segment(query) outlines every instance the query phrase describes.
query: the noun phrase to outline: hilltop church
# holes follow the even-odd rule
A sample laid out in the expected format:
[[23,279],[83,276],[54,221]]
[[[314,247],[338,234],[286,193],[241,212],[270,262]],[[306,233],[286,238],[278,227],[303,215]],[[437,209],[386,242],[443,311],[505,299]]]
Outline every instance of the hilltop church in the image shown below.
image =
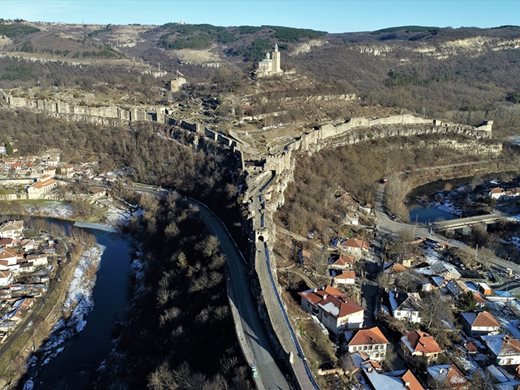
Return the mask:
[[281,69],[281,58],[280,53],[278,49],[278,45],[275,44],[273,53],[266,52],[266,58],[259,62],[258,67],[256,74],[257,78],[262,78],[271,76],[283,73]]

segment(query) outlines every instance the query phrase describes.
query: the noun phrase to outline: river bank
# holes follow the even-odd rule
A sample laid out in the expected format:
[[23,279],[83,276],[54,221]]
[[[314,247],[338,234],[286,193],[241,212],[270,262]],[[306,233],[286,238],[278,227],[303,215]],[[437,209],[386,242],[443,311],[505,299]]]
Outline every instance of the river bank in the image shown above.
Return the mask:
[[[43,305],[36,314],[38,318],[45,318],[45,327],[40,324],[36,327],[32,322],[26,325],[26,331],[16,340],[15,347],[16,364],[7,360],[4,367],[12,373],[8,375],[2,375],[3,385],[13,381],[25,372],[27,366],[31,373],[36,365],[47,366],[61,352],[65,349],[69,342],[88,326],[88,318],[94,308],[95,299],[94,294],[98,270],[106,246],[99,243],[95,246],[87,249],[82,256],[69,262],[54,285],[45,296]],[[73,214],[69,205],[62,202],[50,201],[37,207],[38,215],[43,216],[51,223],[69,226],[65,229],[69,231],[73,226],[95,234],[99,242],[99,236],[107,237],[114,236],[119,247],[120,241],[127,241],[119,232],[121,227],[127,224],[131,216],[130,210],[115,209],[111,214],[117,214],[117,218],[108,218],[101,223],[70,220]],[[124,282],[121,286],[121,291],[126,295],[126,273],[122,273]],[[36,210],[30,207],[23,207],[25,216],[30,215]],[[125,244],[122,251],[111,251],[125,256],[127,245]],[[110,335],[114,321],[110,321],[110,328],[106,334]],[[38,351],[34,356],[27,361],[27,355]],[[26,388],[31,388],[30,380]],[[111,221],[111,225],[104,221]]]
[[[28,374],[24,379],[25,388],[52,389],[65,387],[78,389],[88,388],[96,371],[112,348],[114,327],[122,320],[127,308],[128,277],[131,273],[131,249],[127,238],[121,234],[111,231],[88,228],[82,228],[95,235],[98,247],[103,248],[96,254],[92,251],[79,263],[69,289],[69,297],[64,304],[64,317],[57,322],[51,336],[28,363],[31,365]],[[69,301],[78,303],[73,310],[67,305]]]

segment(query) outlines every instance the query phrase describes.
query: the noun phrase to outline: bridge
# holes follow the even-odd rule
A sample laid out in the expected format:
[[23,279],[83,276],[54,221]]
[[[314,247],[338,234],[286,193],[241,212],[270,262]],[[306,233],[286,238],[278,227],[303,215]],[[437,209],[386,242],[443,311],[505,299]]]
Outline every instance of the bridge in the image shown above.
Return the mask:
[[459,229],[470,226],[478,224],[493,224],[506,219],[507,217],[499,213],[492,213],[483,215],[468,217],[450,220],[434,222],[432,225],[434,229],[441,231],[446,231]]

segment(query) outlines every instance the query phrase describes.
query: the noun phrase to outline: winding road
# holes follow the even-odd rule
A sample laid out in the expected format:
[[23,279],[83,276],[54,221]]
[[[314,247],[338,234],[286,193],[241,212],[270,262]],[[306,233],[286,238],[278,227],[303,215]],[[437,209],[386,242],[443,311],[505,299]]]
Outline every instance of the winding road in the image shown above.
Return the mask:
[[[185,198],[188,203],[196,207],[201,218],[209,229],[210,233],[216,236],[219,240],[222,252],[226,255],[227,275],[231,282],[227,285],[231,287],[228,292],[230,299],[240,315],[241,323],[245,336],[245,346],[243,340],[239,340],[246,351],[250,351],[254,362],[252,366],[256,384],[259,389],[269,389],[288,390],[292,388],[274,358],[276,356],[269,337],[258,314],[256,301],[252,295],[249,287],[248,272],[245,259],[222,221],[204,204],[192,198]],[[162,195],[168,192],[167,190],[159,190],[155,187],[136,183],[132,186],[134,190]]]
[[[401,222],[398,222],[391,219],[384,210],[383,201],[384,197],[385,185],[381,183],[378,187],[376,194],[376,210],[375,210],[379,232],[393,235],[397,235],[403,232],[415,231],[415,237],[429,238],[443,244],[469,251],[474,251],[474,248],[472,248],[462,242],[457,240],[449,239],[434,232],[430,229],[424,226]],[[486,256],[486,259],[482,259],[478,256],[476,260],[484,264],[494,264],[504,268],[511,268],[515,273],[520,274],[520,265],[500,258],[491,254]]]

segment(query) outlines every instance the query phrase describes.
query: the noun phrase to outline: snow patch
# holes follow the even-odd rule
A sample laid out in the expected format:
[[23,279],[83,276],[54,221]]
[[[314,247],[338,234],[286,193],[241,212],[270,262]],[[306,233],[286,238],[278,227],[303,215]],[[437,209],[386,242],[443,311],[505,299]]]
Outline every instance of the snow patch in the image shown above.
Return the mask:
[[[94,266],[97,271],[105,247],[100,244],[88,249],[82,254],[77,267],[74,272],[74,276],[70,284],[67,297],[63,305],[63,312],[70,312],[70,317],[66,319],[60,319],[54,326],[50,338],[41,349],[42,353],[42,361],[41,365],[46,365],[63,350],[65,341],[83,330],[87,323],[86,318],[94,306],[92,295],[95,284],[96,278],[89,278],[89,272]],[[32,365],[36,364],[36,361],[31,361]]]

